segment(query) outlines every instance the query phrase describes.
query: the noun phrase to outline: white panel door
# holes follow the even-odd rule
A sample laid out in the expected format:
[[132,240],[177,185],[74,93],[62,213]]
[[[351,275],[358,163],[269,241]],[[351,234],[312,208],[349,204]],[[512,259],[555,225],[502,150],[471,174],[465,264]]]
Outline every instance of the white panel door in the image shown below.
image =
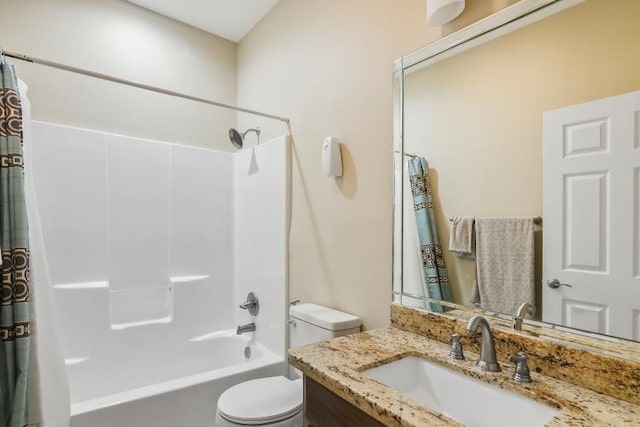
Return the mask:
[[[546,112],[543,117],[543,206],[544,222],[543,321],[638,340],[640,336],[640,168],[640,91]],[[561,285],[553,287],[553,280]]]

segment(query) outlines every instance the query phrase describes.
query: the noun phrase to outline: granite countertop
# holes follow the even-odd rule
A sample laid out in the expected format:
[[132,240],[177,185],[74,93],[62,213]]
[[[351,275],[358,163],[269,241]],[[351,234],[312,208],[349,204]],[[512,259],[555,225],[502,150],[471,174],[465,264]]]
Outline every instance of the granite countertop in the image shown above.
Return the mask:
[[390,327],[333,339],[289,350],[289,361],[306,375],[363,411],[388,426],[460,426],[461,424],[374,380],[362,376],[359,372],[408,356],[417,356],[445,366],[468,375],[527,396],[561,411],[546,426],[623,426],[640,425],[640,406],[570,384],[556,379],[532,372],[533,383],[525,385],[516,384],[511,378],[513,364],[504,361],[510,355],[498,355],[504,370],[499,373],[486,373],[474,368],[478,355],[465,350],[466,361],[453,361],[448,359],[449,345],[395,328]]
[[[554,341],[571,345],[576,348],[633,361],[640,362],[640,349],[637,342],[611,336],[598,334],[591,332],[575,330],[556,325],[555,326],[542,323],[538,321],[532,321],[527,319],[527,323],[524,328],[525,330],[518,333],[544,338],[549,341]],[[507,329],[511,329],[511,324],[514,317],[469,307],[464,310],[452,310],[441,314],[452,318],[468,320],[475,315],[491,316],[492,322],[492,327],[497,325]]]

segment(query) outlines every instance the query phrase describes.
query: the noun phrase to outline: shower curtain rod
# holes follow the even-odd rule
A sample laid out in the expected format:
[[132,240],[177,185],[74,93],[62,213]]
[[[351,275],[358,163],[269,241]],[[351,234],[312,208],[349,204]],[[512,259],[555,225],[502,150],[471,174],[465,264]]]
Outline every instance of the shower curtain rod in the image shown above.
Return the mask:
[[30,56],[15,52],[6,51],[0,48],[0,55],[3,56],[62,70],[95,78],[120,84],[150,91],[206,104],[273,119],[289,124],[289,118],[278,116],[257,111],[234,106],[204,98],[198,97],[129,80],[68,65]]

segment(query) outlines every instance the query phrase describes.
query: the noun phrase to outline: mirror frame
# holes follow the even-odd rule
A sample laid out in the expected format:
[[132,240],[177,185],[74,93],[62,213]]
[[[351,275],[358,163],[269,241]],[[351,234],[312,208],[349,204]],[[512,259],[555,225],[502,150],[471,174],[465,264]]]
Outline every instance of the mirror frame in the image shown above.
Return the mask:
[[[403,175],[404,161],[404,80],[405,74],[427,66],[477,46],[576,5],[587,0],[522,0],[456,32],[407,55],[394,62],[393,82],[393,237],[392,260],[392,303],[403,305],[404,300],[425,303],[436,302],[453,310],[442,313],[432,313],[438,315],[462,317],[451,313],[480,314],[491,317],[502,326],[510,324],[512,317],[506,314],[487,311],[479,308],[441,301],[422,296],[405,293],[403,287],[403,206],[402,199],[404,187]],[[618,357],[640,361],[640,343],[624,339],[571,328],[560,325],[525,319],[526,331],[542,338],[559,340],[558,331],[576,338],[567,341],[578,341],[590,350],[612,354],[611,344],[618,345],[625,348],[625,354],[613,354]]]

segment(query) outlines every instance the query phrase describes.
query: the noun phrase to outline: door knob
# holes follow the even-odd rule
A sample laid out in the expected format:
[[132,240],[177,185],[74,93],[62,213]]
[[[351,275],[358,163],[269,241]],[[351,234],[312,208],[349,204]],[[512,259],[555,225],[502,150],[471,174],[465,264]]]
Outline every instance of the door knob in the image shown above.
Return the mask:
[[552,279],[547,281],[547,286],[552,289],[556,289],[560,287],[561,286],[572,287],[572,285],[568,284],[562,283],[557,279]]

